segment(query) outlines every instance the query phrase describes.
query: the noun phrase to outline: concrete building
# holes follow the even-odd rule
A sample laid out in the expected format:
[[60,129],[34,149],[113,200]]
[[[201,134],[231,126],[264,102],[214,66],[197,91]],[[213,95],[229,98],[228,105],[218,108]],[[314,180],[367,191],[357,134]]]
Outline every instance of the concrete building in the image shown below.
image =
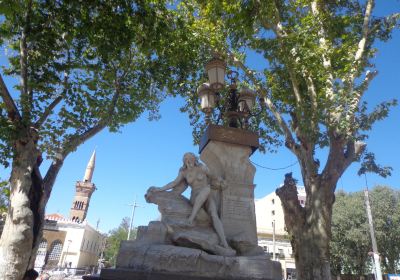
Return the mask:
[[[288,234],[285,229],[284,216],[280,198],[273,192],[262,198],[255,200],[255,206],[257,222],[257,227],[258,243],[264,250],[268,254],[273,258],[275,254],[275,259],[281,263],[285,279],[291,279],[295,277],[295,262],[293,253]],[[298,198],[301,205],[304,207],[306,195],[304,188],[298,187]]]
[[89,161],[83,180],[76,183],[76,190],[68,219],[59,214],[47,214],[43,232],[43,238],[40,244],[35,264],[35,268],[38,270],[70,269],[70,273],[83,272],[88,272],[98,265],[99,258],[104,248],[105,236],[92,226],[85,220],[89,207],[91,196],[96,189],[95,185],[91,183],[95,165],[95,151]]

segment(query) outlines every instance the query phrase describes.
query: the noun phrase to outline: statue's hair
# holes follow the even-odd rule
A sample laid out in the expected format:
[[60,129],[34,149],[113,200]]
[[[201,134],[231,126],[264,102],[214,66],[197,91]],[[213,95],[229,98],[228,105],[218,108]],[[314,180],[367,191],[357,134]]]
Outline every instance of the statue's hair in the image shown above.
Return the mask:
[[201,164],[198,159],[198,158],[195,154],[191,152],[188,152],[184,154],[183,159],[183,165],[181,169],[182,170],[187,168],[185,161],[185,158],[189,156],[193,157],[195,160],[195,166],[197,166],[201,165]]

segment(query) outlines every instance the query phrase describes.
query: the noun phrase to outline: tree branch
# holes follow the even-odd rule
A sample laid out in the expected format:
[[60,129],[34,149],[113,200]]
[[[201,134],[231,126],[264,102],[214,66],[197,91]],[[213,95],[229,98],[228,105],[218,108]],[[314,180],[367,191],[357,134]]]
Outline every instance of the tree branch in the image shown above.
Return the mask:
[[75,135],[69,139],[69,140],[66,144],[63,150],[63,154],[66,156],[71,152],[75,150],[78,146],[82,144],[89,139],[95,135],[107,126],[107,122],[105,121],[100,121],[98,124],[90,128],[81,134],[77,135]]
[[[321,14],[320,7],[318,1],[313,1],[311,4],[311,9],[313,14],[318,22],[319,28],[318,32],[319,40],[319,44],[322,51],[322,55],[323,65],[324,68],[327,72],[328,76],[327,83],[328,85],[326,89],[326,96],[332,106],[334,103],[334,92],[333,88],[334,82],[333,84],[334,78],[332,72],[332,68],[331,61],[329,55],[329,49],[327,37],[326,32],[323,25],[323,21],[320,20]],[[334,113],[332,117],[335,119],[337,119],[339,115],[338,113]]]
[[289,173],[285,175],[284,185],[275,191],[276,195],[280,198],[284,212],[285,220],[285,225],[287,229],[290,234],[295,234],[302,230],[300,225],[303,225],[305,220],[305,210],[301,206],[298,199],[298,195],[295,178],[294,180],[291,175],[293,174]]
[[0,94],[3,100],[6,107],[8,113],[8,117],[14,122],[18,122],[21,120],[21,116],[15,103],[9,92],[7,87],[5,84],[1,74],[0,75]]
[[30,22],[29,18],[32,6],[32,1],[29,1],[27,6],[24,25],[21,33],[20,44],[20,58],[21,76],[20,80],[21,86],[21,100],[22,114],[22,118],[26,121],[30,120],[31,114],[32,98],[32,92],[29,88],[28,81],[28,68],[27,61],[28,57],[27,44],[27,37],[28,29]]
[[345,159],[344,164],[344,170],[353,162],[359,158],[359,157],[364,151],[366,147],[366,143],[365,143],[361,141],[356,141],[350,140],[349,142],[348,140],[346,151],[344,155]]
[[43,125],[43,124],[47,119],[54,109],[62,100],[63,99],[61,95],[59,95],[47,106],[44,112],[34,126],[37,128],[38,128]]
[[96,125],[90,128],[81,134],[72,136],[66,144],[63,150],[62,154],[66,157],[71,151],[75,150],[78,146],[86,141],[95,135],[107,126],[112,118],[115,110],[118,99],[120,95],[119,81],[117,79],[115,82],[115,92],[110,103],[109,109],[105,118],[101,119]]
[[[357,69],[359,66],[359,64],[362,59],[363,58],[369,33],[369,24],[372,12],[373,7],[375,2],[374,0],[368,0],[366,6],[366,8],[363,21],[362,32],[362,36],[358,44],[358,48],[354,56],[354,59],[352,64],[353,66],[350,70],[350,72],[348,80],[349,88],[350,86],[349,92],[352,92],[352,90],[354,86],[354,81],[356,77],[357,73]],[[358,98],[360,97],[355,97]]]
[[45,176],[43,180],[43,191],[44,197],[41,201],[41,205],[39,207],[44,210],[49,198],[50,198],[51,192],[58,174],[61,168],[62,167],[66,156],[60,154],[59,156],[58,154],[58,158],[54,159],[52,163],[47,171]]
[[297,152],[295,148],[296,143],[290,130],[288,126],[280,114],[275,106],[269,98],[268,98],[266,89],[261,86],[259,81],[255,76],[253,71],[246,66],[238,59],[235,56],[232,52],[228,50],[227,53],[229,57],[237,67],[241,69],[257,88],[259,92],[262,92],[262,96],[267,106],[274,116],[279,126],[282,130],[285,136],[286,142],[286,146],[289,148],[297,155]]
[[[69,72],[64,72],[63,86],[63,90],[61,94],[54,99],[48,106],[45,110],[43,114],[35,124],[35,127],[40,128],[47,119],[57,105],[63,100],[62,96],[67,94],[69,78]],[[67,63],[70,64],[71,62],[71,57],[70,52],[71,51],[67,50]]]
[[[64,73],[64,78],[63,85],[64,83],[63,93],[58,96],[48,105],[42,115],[39,119],[35,124],[35,127],[38,128],[43,125],[43,124],[47,119],[54,109],[63,99],[62,95],[66,95],[68,87],[68,79],[69,75],[66,73]],[[69,59],[69,52],[68,54],[68,61]]]
[[[322,172],[322,176],[324,180],[331,180],[335,182],[341,177],[344,172],[350,165],[353,162],[360,156],[365,149],[366,145],[364,142],[359,141],[355,141],[352,139],[346,141],[343,135],[335,135],[332,133],[330,133],[330,146],[329,153],[326,165]],[[336,184],[332,184],[333,188]]]
[[279,8],[279,5],[277,0],[274,0],[275,10],[274,9],[276,20],[276,21],[275,25],[272,25],[274,31],[278,38],[286,37],[287,35],[288,34],[284,31],[281,19],[281,12]]
[[317,95],[315,85],[313,80],[311,76],[310,75],[306,75],[306,80],[309,96],[310,94],[311,107],[312,111],[312,115],[313,119],[312,122],[313,128],[316,124],[314,119],[317,113],[318,104],[317,101]]
[[363,94],[367,89],[372,80],[378,75],[378,71],[367,71],[367,73],[365,73],[365,77],[364,79],[358,87],[354,90],[353,91],[353,97],[351,101],[350,100],[349,110],[346,115],[346,118],[350,123],[351,124],[349,128],[349,134],[353,134],[351,132],[353,131],[356,126],[352,127],[355,117],[355,115],[354,115],[358,108],[361,98]]

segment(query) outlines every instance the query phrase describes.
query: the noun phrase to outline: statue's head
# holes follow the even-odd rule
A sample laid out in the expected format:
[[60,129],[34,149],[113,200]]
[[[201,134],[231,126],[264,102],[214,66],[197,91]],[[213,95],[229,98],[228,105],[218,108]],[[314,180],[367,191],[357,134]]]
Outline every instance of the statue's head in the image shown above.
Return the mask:
[[197,166],[199,165],[199,163],[198,159],[194,153],[188,152],[189,153],[185,153],[183,157],[183,168],[185,168]]

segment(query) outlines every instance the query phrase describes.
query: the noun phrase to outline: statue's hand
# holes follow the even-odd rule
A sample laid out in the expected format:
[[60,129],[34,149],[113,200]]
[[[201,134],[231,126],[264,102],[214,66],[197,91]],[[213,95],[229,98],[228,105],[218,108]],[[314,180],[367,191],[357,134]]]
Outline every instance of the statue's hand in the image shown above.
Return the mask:
[[225,190],[227,188],[227,184],[225,180],[221,178],[221,179],[216,180],[212,185],[211,183],[211,188],[215,190]]
[[228,185],[226,181],[227,180],[221,179],[220,184],[220,186],[221,190],[225,190],[226,189]]

